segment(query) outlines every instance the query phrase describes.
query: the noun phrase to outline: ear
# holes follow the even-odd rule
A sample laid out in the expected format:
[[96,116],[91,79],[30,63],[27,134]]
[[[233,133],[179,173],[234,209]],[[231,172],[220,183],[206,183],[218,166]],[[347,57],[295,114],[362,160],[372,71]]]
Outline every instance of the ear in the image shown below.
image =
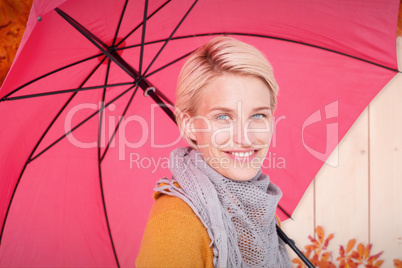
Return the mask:
[[196,142],[197,141],[194,129],[195,129],[194,122],[194,121],[191,116],[187,113],[182,113],[180,117],[182,129],[183,130],[185,135],[190,139]]

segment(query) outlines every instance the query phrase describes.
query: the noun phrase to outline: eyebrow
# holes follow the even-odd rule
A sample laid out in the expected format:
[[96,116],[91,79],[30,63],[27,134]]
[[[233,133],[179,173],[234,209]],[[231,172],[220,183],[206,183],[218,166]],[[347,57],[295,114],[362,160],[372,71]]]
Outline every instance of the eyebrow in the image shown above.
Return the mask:
[[271,108],[267,106],[260,106],[262,107],[257,107],[252,110],[254,111],[263,110],[267,109],[265,110],[271,110]]
[[[225,107],[214,107],[210,109],[209,112],[218,111],[228,112],[232,112],[235,110]],[[267,110],[271,110],[270,107],[266,106],[259,106],[261,107],[256,107],[251,111]]]
[[210,109],[209,112],[218,111],[228,112],[232,112],[233,110],[229,108],[223,107],[214,107]]

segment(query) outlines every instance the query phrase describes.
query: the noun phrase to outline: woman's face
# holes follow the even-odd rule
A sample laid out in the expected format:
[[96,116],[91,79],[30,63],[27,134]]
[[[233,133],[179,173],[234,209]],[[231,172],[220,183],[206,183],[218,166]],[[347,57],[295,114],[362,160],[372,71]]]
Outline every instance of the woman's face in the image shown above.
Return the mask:
[[257,174],[268,151],[272,130],[272,117],[270,92],[266,84],[259,78],[248,76],[225,74],[215,80],[204,88],[196,116],[191,117],[187,122],[190,138],[196,141],[198,149],[202,154],[203,159],[213,168],[222,175],[233,180],[243,181],[251,179]]

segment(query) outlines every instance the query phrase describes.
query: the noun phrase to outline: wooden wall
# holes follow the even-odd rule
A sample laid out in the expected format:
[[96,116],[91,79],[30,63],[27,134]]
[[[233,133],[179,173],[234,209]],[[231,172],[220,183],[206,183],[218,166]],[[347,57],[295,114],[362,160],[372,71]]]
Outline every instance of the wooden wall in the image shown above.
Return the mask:
[[[282,223],[283,228],[289,237],[293,238],[300,249],[304,251],[304,246],[311,243],[307,236],[314,236],[314,231],[317,226],[322,226],[325,232],[325,238],[332,232],[335,237],[329,242],[328,252],[332,252],[332,259],[338,266],[339,249],[340,245],[346,246],[350,239],[356,239],[357,243],[372,244],[371,255],[384,251],[380,258],[385,261],[381,267],[394,267],[394,259],[402,260],[402,72],[389,82],[364,111],[340,143],[338,147],[338,155],[331,155],[339,158],[339,165],[335,167],[325,164],[308,189],[293,215],[294,221],[288,220]],[[398,55],[399,69],[402,70],[402,37],[398,37]],[[291,253],[291,258],[296,256]]]

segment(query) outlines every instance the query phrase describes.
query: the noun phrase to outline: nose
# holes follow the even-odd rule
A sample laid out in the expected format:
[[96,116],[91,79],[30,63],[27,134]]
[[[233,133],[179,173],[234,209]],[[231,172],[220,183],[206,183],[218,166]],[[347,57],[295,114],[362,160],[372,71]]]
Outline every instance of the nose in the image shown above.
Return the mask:
[[250,125],[242,120],[238,120],[233,126],[234,127],[233,134],[233,141],[236,145],[244,147],[248,147],[253,145],[256,139],[255,136],[252,131],[249,131]]

